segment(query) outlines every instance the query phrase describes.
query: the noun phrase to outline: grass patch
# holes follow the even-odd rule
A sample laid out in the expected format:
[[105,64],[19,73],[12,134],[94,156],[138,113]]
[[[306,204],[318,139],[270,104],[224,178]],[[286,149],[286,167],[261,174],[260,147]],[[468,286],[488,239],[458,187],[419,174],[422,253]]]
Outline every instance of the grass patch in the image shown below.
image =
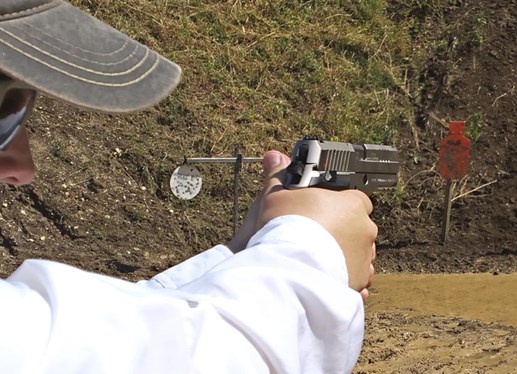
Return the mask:
[[[401,125],[415,127],[415,109],[422,99],[424,70],[430,56],[454,56],[457,50],[479,48],[485,40],[486,14],[474,8],[461,15],[451,14],[458,7],[454,0],[342,1],[205,1],[73,0],[74,3],[178,63],[183,69],[183,77],[178,89],[156,108],[128,120],[141,136],[121,131],[113,141],[119,148],[135,156],[135,161],[124,159],[118,160],[131,176],[164,197],[167,189],[167,165],[172,162],[181,163],[184,157],[230,157],[238,145],[245,156],[260,156],[270,149],[278,149],[289,154],[296,140],[306,135],[316,135],[326,140],[352,142],[397,144]],[[481,127],[475,124],[470,128],[478,138]],[[147,143],[147,138],[153,139],[152,152]],[[405,191],[401,184],[396,201]]]
[[187,133],[191,144],[203,144],[197,154],[227,154],[239,143],[253,153],[261,154],[270,146],[289,151],[294,141],[308,133],[328,139],[345,141],[394,142],[401,120],[409,111],[407,72],[411,50],[409,28],[407,23],[392,20],[386,1],[378,0],[353,2],[343,1],[266,1],[234,2],[220,1],[202,2],[120,0],[102,1],[75,0],[74,3],[167,56],[183,67],[184,75],[180,87],[161,108],[170,122],[172,130],[183,139]]

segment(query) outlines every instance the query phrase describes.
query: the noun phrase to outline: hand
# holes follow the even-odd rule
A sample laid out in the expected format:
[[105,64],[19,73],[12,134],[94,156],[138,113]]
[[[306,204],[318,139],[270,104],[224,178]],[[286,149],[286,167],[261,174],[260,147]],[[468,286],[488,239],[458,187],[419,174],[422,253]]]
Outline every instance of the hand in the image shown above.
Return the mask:
[[[234,237],[227,244],[228,247],[234,254],[246,248],[247,244],[251,238],[258,230],[257,223],[260,207],[265,190],[265,188],[260,195],[254,201],[248,211],[244,219],[242,224],[237,231]],[[278,172],[287,167],[290,162],[290,158],[280,152],[270,151],[263,157],[263,172],[266,181],[265,184]]]
[[375,258],[375,239],[377,235],[377,227],[369,218],[372,208],[371,202],[365,194],[357,190],[331,191],[319,188],[308,188],[296,190],[290,190],[284,189],[282,183],[285,178],[285,168],[291,160],[286,156],[276,151],[269,151],[264,157],[264,171],[267,176],[264,188],[261,194],[253,204],[236,236],[228,244],[229,248],[235,252],[244,249],[251,236],[270,220],[277,217],[290,214],[301,215],[315,220],[328,230],[334,237],[343,251],[349,275],[349,286],[361,292],[364,299],[369,293],[365,290],[372,282],[374,273],[373,262]]

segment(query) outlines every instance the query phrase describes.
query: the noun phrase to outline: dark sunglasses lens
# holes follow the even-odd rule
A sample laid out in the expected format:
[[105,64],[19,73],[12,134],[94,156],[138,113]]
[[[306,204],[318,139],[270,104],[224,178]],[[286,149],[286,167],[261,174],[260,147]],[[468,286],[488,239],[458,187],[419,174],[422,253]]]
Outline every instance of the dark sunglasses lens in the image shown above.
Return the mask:
[[6,146],[13,137],[28,114],[31,105],[35,97],[35,92],[27,89],[12,89],[6,92],[0,108],[0,149]]

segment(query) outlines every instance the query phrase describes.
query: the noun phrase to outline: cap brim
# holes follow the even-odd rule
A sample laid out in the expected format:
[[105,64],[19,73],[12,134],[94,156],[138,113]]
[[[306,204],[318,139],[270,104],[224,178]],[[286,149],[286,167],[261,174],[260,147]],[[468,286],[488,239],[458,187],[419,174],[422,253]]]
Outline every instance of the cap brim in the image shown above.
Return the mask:
[[130,112],[150,107],[166,97],[179,82],[181,74],[180,67],[139,43],[84,12],[61,0],[53,0],[34,12],[15,18],[4,20],[0,18],[0,70],[13,77],[24,82],[42,92],[81,107],[108,112]]

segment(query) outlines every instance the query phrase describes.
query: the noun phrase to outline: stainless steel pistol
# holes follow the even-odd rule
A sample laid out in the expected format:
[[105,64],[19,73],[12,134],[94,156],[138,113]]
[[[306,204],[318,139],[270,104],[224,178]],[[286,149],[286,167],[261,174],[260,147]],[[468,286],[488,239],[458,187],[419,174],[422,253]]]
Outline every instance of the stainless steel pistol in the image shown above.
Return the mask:
[[364,144],[357,144],[338,142],[323,141],[316,137],[306,137],[297,142],[292,154],[291,163],[287,168],[287,177],[284,186],[290,189],[296,189],[310,187],[319,187],[334,190],[357,189],[362,191],[369,195],[379,189],[391,188],[397,186],[399,164],[396,148],[386,145]]

